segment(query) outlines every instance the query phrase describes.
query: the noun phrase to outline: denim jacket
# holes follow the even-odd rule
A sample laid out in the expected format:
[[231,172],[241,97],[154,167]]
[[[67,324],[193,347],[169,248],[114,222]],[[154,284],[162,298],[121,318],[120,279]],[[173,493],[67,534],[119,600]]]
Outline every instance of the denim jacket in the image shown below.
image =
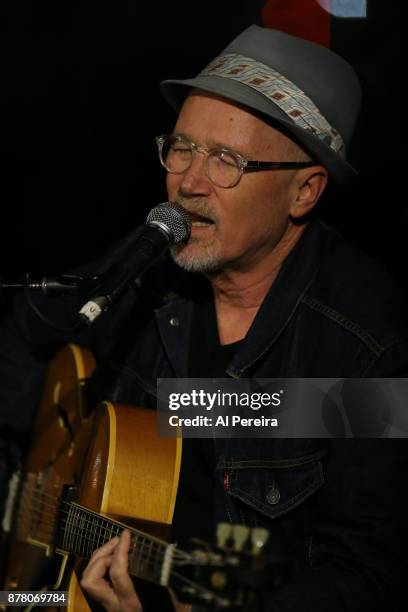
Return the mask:
[[[216,441],[216,519],[268,527],[271,551],[295,560],[296,574],[278,593],[266,588],[260,609],[265,612],[341,612],[405,610],[408,602],[404,577],[408,564],[408,497],[405,484],[408,465],[408,447],[404,440],[353,439],[233,439]],[[227,369],[226,376],[267,378],[294,377],[408,377],[408,343],[405,304],[385,271],[375,262],[347,244],[322,222],[311,223],[285,262],[262,305],[246,337]],[[92,329],[76,340],[93,348],[99,364],[92,381],[98,398],[155,408],[157,377],[188,377],[188,356],[196,279],[182,272],[180,282],[166,272],[162,277],[155,271]],[[39,364],[49,348],[70,340],[69,336],[47,331],[20,305],[12,323],[3,326],[3,346],[8,347],[8,363],[1,369],[13,378],[17,362],[25,364],[26,372],[33,372],[34,363]],[[17,335],[24,340],[26,358],[16,342]],[[11,407],[10,394],[6,393],[2,405]],[[28,391],[19,390],[27,398]]]

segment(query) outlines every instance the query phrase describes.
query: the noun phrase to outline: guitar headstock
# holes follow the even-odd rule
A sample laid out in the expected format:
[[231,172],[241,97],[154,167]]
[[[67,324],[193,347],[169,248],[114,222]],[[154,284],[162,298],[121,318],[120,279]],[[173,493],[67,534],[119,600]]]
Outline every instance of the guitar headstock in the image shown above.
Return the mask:
[[238,524],[220,523],[217,528],[217,545],[213,546],[206,542],[194,539],[190,541],[189,551],[175,556],[171,574],[170,586],[175,589],[180,600],[210,606],[216,609],[243,609],[248,611],[256,607],[257,593],[268,583],[268,589],[279,588],[287,576],[289,565],[286,559],[276,560],[271,564],[264,552],[270,533],[264,528],[251,528]]

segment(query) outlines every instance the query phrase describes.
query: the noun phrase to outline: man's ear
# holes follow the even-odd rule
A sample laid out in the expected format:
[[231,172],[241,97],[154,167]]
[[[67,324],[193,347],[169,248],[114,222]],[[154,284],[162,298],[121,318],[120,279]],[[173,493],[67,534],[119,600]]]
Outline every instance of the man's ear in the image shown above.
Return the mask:
[[290,209],[290,215],[294,218],[298,218],[302,217],[310,211],[315,206],[327,185],[328,179],[328,174],[326,170],[323,166],[318,166],[310,169],[305,169],[297,173],[294,180],[295,197]]

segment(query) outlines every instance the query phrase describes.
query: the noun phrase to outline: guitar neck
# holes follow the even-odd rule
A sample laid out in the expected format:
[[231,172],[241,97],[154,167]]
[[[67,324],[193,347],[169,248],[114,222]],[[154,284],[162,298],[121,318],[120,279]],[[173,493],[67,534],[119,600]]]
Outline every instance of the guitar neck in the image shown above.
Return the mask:
[[114,537],[120,535],[124,528],[128,529],[132,535],[129,556],[129,574],[136,576],[164,586],[168,584],[175,546],[111,519],[105,517],[97,513],[72,502],[63,503],[63,509],[57,527],[56,549],[64,553],[71,553],[86,559],[90,558],[94,551]]

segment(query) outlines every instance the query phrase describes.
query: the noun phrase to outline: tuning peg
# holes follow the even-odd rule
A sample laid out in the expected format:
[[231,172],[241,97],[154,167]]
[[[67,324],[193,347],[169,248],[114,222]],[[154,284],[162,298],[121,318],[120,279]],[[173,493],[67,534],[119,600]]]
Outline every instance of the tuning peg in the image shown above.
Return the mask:
[[250,529],[244,525],[239,524],[233,525],[232,530],[232,534],[234,542],[234,549],[239,552],[243,549],[244,545],[247,541]]
[[228,541],[232,533],[232,528],[231,524],[224,522],[222,522],[217,525],[217,531],[216,535],[217,539],[217,545],[221,548],[225,548]]
[[269,531],[264,528],[251,528],[252,551],[254,555],[258,554],[262,548],[265,544],[269,537]]

